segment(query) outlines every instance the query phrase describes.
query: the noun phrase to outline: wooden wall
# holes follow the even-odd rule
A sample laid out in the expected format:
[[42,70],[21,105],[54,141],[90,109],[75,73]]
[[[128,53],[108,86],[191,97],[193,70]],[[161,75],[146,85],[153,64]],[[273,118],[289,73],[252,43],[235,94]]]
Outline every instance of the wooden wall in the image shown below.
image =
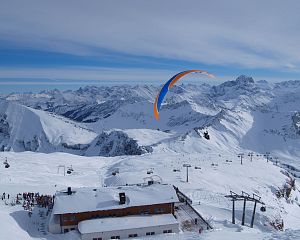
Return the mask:
[[76,225],[81,221],[99,218],[110,217],[118,217],[132,215],[145,215],[150,214],[148,215],[159,214],[167,214],[169,213],[174,214],[174,203],[167,203],[165,204],[148,205],[142,206],[136,206],[124,208],[108,210],[105,210],[89,212],[76,213],[64,214],[60,215],[60,225],[63,226]]

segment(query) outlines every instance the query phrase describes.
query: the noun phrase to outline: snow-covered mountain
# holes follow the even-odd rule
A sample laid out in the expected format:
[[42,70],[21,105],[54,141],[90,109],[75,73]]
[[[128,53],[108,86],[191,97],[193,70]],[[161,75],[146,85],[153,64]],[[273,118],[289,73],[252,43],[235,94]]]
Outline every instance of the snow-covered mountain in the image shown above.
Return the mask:
[[[299,179],[294,180],[292,174],[300,177],[300,94],[300,81],[293,81],[271,84],[266,81],[255,81],[251,77],[241,76],[235,80],[226,82],[217,86],[201,85],[177,85],[168,93],[160,113],[161,121],[156,121],[153,116],[153,101],[160,87],[150,86],[88,87],[73,91],[44,91],[38,94],[12,94],[2,97],[0,104],[0,159],[8,158],[11,168],[0,168],[2,190],[14,196],[21,191],[36,191],[50,195],[69,186],[76,187],[105,185],[110,186],[140,183],[152,178],[177,186],[193,201],[193,207],[215,227],[213,231],[203,231],[203,239],[299,239],[299,209],[300,204]],[[45,235],[40,229],[46,224],[46,220],[41,218],[37,210],[30,219],[20,205],[8,206],[0,201],[0,208],[2,224],[1,232],[15,240],[17,235],[22,239],[44,239]],[[232,203],[225,198],[230,191],[253,193],[259,195],[266,206],[267,212],[261,212],[258,204],[253,230],[250,226],[253,204],[247,202],[246,211],[246,226],[241,225],[243,202],[236,202],[236,224],[230,224]],[[163,239],[199,239],[199,232],[184,232],[177,235],[165,235]],[[81,239],[75,231],[67,234],[53,235],[45,231],[48,239]],[[284,222],[285,232],[276,231],[271,223]],[[65,175],[58,170],[60,166],[74,169],[71,173]],[[182,165],[187,162],[192,166],[189,170],[189,182],[186,182],[186,170]],[[263,154],[269,151],[273,161],[267,161]],[[236,155],[244,152],[243,165]],[[150,239],[162,239],[159,234]],[[253,159],[247,156],[249,152],[253,152]],[[278,167],[274,162],[276,156],[279,161]],[[209,140],[203,136],[208,130]],[[289,173],[280,167],[288,169]]]
[[[225,82],[217,86],[203,85],[175,85],[168,94],[160,112],[161,120],[157,122],[153,116],[153,101],[160,88],[155,86],[128,86],[130,85],[107,87],[89,87],[81,88],[75,91],[63,91],[55,90],[42,92],[38,94],[10,94],[3,97],[10,102],[17,102],[28,107],[43,110],[57,116],[62,116],[74,124],[81,124],[100,135],[104,131],[121,130],[130,134],[130,129],[141,129],[154,131],[171,132],[170,137],[161,142],[148,134],[150,141],[146,141],[149,145],[156,146],[168,143],[168,148],[174,150],[175,146],[180,145],[183,139],[191,139],[190,144],[197,146],[195,151],[203,151],[203,148],[236,149],[236,151],[247,150],[261,153],[272,152],[284,160],[287,160],[295,166],[300,166],[295,158],[300,157],[299,146],[300,135],[299,131],[300,81],[292,81],[270,84],[264,80],[255,82],[253,78],[242,75],[235,80]],[[203,133],[206,129],[211,136],[210,140],[203,139]],[[134,133],[132,136],[138,141],[144,141]],[[30,111],[43,113],[34,109]],[[3,131],[3,139],[7,132]],[[65,146],[71,145],[65,141]]]
[[[143,153],[142,148],[137,145],[136,141],[130,138],[126,133],[114,131],[109,134],[106,133],[98,134],[86,128],[83,124],[77,123],[64,117],[51,113],[21,105],[15,102],[4,101],[0,101],[0,151],[12,151],[16,152],[29,151],[50,153],[51,152],[67,152],[80,155],[86,155],[93,156],[98,155],[107,156],[111,156],[129,154],[139,154]],[[100,142],[100,139],[104,141],[106,142]]]

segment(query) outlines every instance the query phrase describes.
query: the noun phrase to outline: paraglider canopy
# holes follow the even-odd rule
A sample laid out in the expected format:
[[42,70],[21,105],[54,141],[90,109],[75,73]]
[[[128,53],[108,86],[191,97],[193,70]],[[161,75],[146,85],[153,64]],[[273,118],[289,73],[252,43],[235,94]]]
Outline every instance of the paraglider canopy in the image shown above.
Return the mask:
[[154,115],[157,121],[158,119],[159,121],[159,112],[164,98],[168,91],[173,87],[176,82],[184,76],[190,73],[199,73],[207,75],[209,77],[214,77],[213,75],[208,73],[208,72],[201,70],[188,70],[179,73],[175,75],[169,80],[167,81],[160,91],[155,100],[154,105]]

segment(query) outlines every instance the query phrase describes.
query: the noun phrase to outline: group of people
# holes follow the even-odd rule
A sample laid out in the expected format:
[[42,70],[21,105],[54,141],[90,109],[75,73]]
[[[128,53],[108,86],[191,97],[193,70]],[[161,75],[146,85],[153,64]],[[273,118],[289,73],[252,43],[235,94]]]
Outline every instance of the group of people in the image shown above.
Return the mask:
[[[32,211],[32,208],[36,205],[40,207],[47,208],[52,208],[54,196],[50,195],[40,195],[39,193],[27,192],[22,194],[18,194],[17,197],[17,203],[20,203],[20,200],[23,200],[23,208],[26,210]],[[22,197],[22,198],[19,197],[23,196]]]
[[[23,192],[25,193],[18,193],[15,198],[11,199],[11,204],[22,204],[22,206],[25,210],[29,211],[29,216],[31,216],[33,208],[36,204],[38,207],[42,207],[45,208],[49,210],[53,207],[54,200],[54,196],[50,195],[42,195],[39,193],[27,192]],[[7,205],[7,201],[9,201],[10,197],[10,195],[4,192],[1,198],[3,202],[4,200]]]
[[8,199],[9,201],[10,195],[5,193],[4,191],[1,198],[3,200],[1,201]]

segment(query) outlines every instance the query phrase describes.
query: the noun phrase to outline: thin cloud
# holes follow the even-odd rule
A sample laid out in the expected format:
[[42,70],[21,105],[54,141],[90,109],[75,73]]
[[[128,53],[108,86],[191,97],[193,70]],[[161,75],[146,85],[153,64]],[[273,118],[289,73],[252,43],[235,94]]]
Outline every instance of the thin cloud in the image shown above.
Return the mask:
[[300,34],[298,30],[300,23],[300,1],[267,0],[263,1],[256,0],[250,1],[231,0],[225,1],[202,1],[190,0],[186,1],[170,0],[154,0],[150,1],[138,0],[117,1],[113,0],[109,1],[92,0],[86,1],[60,1],[56,0],[46,1],[29,0],[25,1],[10,0],[0,4],[0,40],[7,43],[12,47],[21,48],[28,48],[65,53],[84,56],[101,55],[102,49],[140,56],[147,56],[191,61],[200,63],[220,65],[224,66],[231,65],[252,69],[256,68],[277,69],[289,71],[292,65],[293,71],[299,71],[300,65]]

